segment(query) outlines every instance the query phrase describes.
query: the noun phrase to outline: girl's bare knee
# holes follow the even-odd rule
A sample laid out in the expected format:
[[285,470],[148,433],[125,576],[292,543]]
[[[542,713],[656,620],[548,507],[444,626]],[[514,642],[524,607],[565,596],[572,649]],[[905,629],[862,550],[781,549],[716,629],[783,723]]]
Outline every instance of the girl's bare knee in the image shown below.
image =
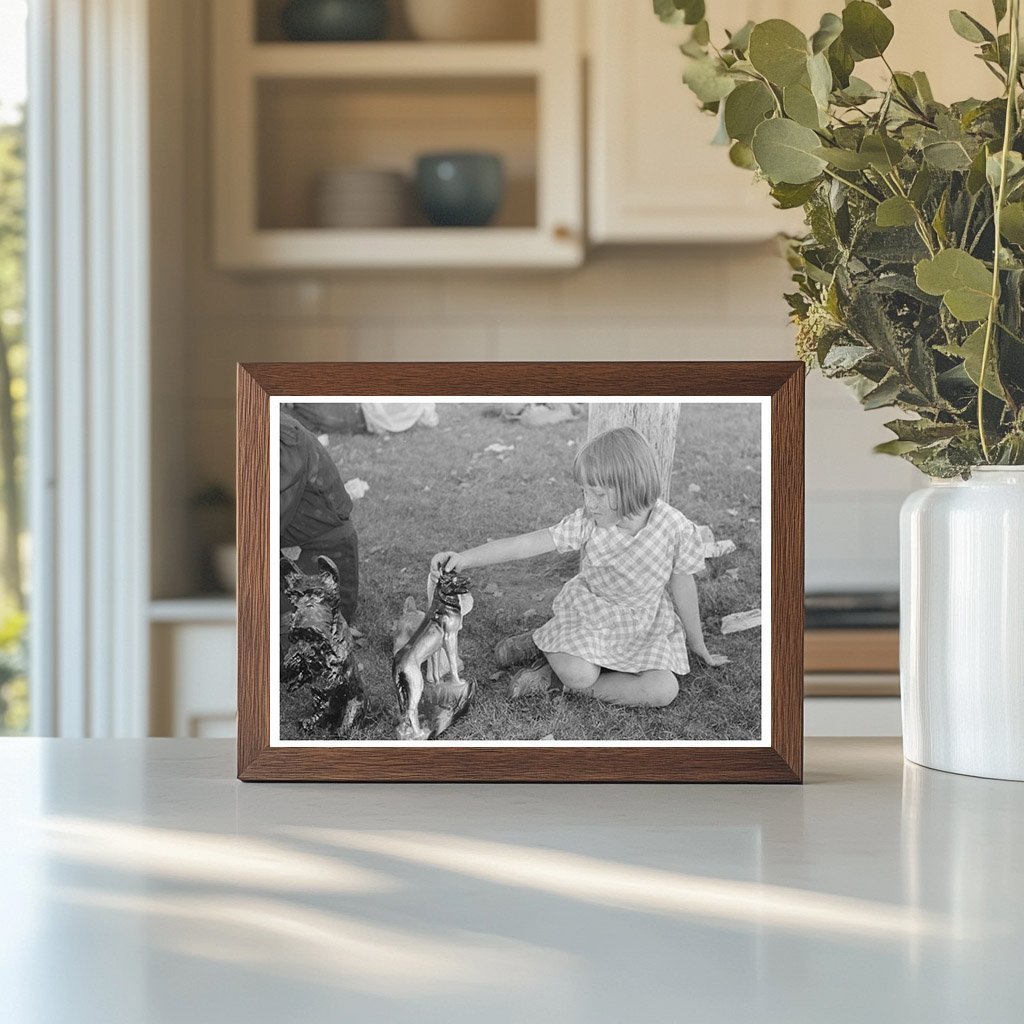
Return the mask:
[[561,656],[555,655],[548,658],[553,669],[565,688],[574,691],[581,691],[590,689],[598,678],[600,671],[599,667],[572,656]]
[[679,691],[678,681],[673,673],[666,670],[653,672],[648,689],[651,706],[664,707],[672,703],[678,695]]

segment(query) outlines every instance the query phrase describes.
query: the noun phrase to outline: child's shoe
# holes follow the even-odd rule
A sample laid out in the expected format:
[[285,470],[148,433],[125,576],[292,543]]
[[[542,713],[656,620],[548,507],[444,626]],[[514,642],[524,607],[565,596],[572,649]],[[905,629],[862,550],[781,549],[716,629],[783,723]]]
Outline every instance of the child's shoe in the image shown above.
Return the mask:
[[509,683],[509,696],[514,699],[531,695],[546,695],[555,696],[562,692],[562,683],[554,674],[546,659],[540,658],[528,667],[520,670],[512,677]]
[[526,632],[501,640],[496,646],[494,652],[496,663],[499,668],[507,668],[516,664],[536,659],[540,656],[540,652],[533,640],[532,632]]

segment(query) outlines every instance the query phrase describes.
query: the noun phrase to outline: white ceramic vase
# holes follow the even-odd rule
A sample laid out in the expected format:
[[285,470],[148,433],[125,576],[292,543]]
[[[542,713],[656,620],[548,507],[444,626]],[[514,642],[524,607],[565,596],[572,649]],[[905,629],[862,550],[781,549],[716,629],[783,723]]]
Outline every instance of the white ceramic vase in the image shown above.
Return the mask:
[[901,601],[900,656],[904,754],[910,760],[923,766],[963,774],[1024,781],[1024,467],[976,467],[970,480],[936,480],[908,497],[901,512]]

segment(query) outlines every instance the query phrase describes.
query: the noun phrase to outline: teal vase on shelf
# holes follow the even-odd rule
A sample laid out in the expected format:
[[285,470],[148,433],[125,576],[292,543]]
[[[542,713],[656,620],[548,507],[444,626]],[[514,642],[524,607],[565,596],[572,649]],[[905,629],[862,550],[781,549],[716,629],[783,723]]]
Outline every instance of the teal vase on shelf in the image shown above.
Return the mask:
[[286,38],[293,41],[364,41],[377,40],[383,37],[387,29],[388,13],[386,0],[290,0],[283,9],[281,15],[282,30]]

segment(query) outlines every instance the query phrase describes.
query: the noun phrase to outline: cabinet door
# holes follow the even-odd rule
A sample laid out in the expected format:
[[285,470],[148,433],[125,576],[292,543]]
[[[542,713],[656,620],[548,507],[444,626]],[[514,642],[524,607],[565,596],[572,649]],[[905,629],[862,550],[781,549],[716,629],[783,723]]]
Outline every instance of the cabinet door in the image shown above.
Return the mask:
[[[589,66],[589,232],[592,242],[691,242],[766,238],[780,231],[799,232],[803,225],[799,211],[776,211],[767,195],[767,186],[729,162],[726,148],[709,145],[716,128],[715,120],[699,112],[694,97],[680,81],[684,63],[677,46],[688,36],[688,27],[662,25],[654,15],[650,0],[587,0],[590,31]],[[999,94],[999,84],[974,56],[974,47],[954,34],[945,8],[929,0],[901,0],[886,11],[897,29],[887,57],[895,69],[927,71],[937,98],[946,103],[973,95],[983,98]],[[708,15],[714,39],[722,39],[723,28],[737,29],[748,19],[786,18],[810,35],[827,9],[840,13],[844,3],[825,0],[708,0]],[[963,0],[955,5],[991,26],[993,19],[991,0]],[[881,61],[861,62],[857,74],[875,84],[887,83],[888,73]]]
[[[687,38],[689,27],[664,25],[656,18],[649,0],[590,0],[589,104],[589,231],[592,242],[690,242],[768,238],[780,231],[799,231],[803,220],[798,211],[776,211],[769,197],[766,183],[753,181],[751,173],[731,165],[726,147],[709,144],[716,131],[715,119],[699,111],[697,102],[681,79],[684,61],[677,47]],[[713,38],[722,39],[724,29],[736,30],[747,21],[785,16],[806,31],[817,26],[820,11],[826,9],[828,0],[731,0],[727,3],[710,1],[708,7]]]

